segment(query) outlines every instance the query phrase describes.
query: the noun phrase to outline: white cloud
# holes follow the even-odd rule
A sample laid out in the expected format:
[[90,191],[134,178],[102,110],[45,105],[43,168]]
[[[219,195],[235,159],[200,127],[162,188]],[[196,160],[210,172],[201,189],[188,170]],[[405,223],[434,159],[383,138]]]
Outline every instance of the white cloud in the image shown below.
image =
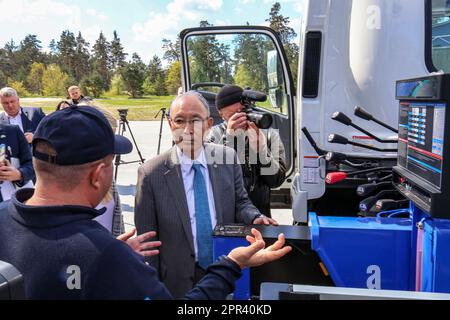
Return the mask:
[[156,41],[160,42],[162,34],[164,38],[173,39],[182,28],[188,26],[181,26],[182,22],[193,23],[189,26],[196,26],[200,20],[203,20],[205,16],[212,11],[216,12],[222,8],[223,0],[174,0],[166,6],[167,12],[150,12],[148,20],[143,23],[135,23],[132,28],[134,35],[134,40],[138,42],[152,43]]
[[[79,30],[85,39],[90,43],[91,47],[98,38],[100,31],[109,32],[110,30],[105,30],[106,25],[101,25],[110,18],[95,9],[81,9],[79,6],[66,4],[56,0],[0,0],[0,12],[7,12],[9,13],[0,15],[0,23],[4,26],[13,26],[0,28],[0,37],[1,41],[7,41],[10,39],[14,39],[17,45],[27,34],[36,34],[41,42],[43,50],[48,51],[48,45],[52,39],[59,40],[60,35],[63,30],[69,30],[77,36]],[[107,38],[111,35],[104,33]]]
[[86,14],[94,18],[104,22],[105,20],[106,22],[109,18],[109,17],[102,13],[101,13],[94,9],[90,8],[86,10]]
[[132,26],[133,40],[129,45],[139,50],[144,60],[147,60],[156,53],[159,57],[163,55],[162,48],[162,38],[174,41],[181,30],[188,27],[194,27],[198,26],[199,21],[204,20],[212,13],[220,10],[223,4],[223,0],[174,0],[166,5],[166,10],[158,12],[150,12],[147,21],[140,23],[136,23]]
[[48,21],[62,20],[63,25],[79,28],[81,24],[81,11],[79,7],[75,5],[69,5],[51,0],[37,0],[33,1],[29,0],[2,0],[0,3],[0,12],[3,12],[0,16],[0,23],[17,23],[30,24],[37,26],[41,23]]
[[214,25],[217,26],[225,26],[230,25],[232,24],[230,20],[229,19],[225,20],[217,19],[216,21],[215,19]]

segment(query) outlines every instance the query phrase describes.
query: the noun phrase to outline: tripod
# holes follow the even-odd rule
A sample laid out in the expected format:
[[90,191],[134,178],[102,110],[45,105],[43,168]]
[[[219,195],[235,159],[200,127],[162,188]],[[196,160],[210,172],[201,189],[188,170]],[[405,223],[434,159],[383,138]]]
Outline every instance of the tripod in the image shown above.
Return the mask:
[[138,153],[140,160],[126,162],[122,160],[121,159],[121,155],[116,155],[115,162],[115,175],[114,180],[117,181],[118,169],[119,166],[125,164],[139,163],[144,164],[145,160],[142,156],[135,139],[130,127],[127,117],[128,109],[118,109],[119,114],[120,118],[119,125],[119,135],[123,135],[126,130],[128,129],[132,138],[133,143]]
[[166,112],[166,108],[161,108],[158,112],[155,117],[155,119],[161,114],[160,126],[159,137],[158,144],[157,155],[161,154],[160,153],[161,142],[162,136],[162,132],[164,120],[167,117]]

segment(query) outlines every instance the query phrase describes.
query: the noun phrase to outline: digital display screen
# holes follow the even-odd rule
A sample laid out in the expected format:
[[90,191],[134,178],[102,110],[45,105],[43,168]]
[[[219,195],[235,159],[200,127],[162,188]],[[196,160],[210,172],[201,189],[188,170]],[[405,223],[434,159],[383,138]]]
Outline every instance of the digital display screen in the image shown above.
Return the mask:
[[396,91],[396,95],[398,100],[404,99],[408,99],[412,98],[419,99],[433,99],[437,98],[440,94],[440,83],[438,78],[428,78],[426,79],[411,80],[405,81],[401,81],[397,82]]
[[404,102],[400,102],[399,127],[398,165],[403,167],[440,189],[442,184],[442,174],[444,143],[444,133],[446,104],[442,103],[424,103],[416,102],[412,103]]

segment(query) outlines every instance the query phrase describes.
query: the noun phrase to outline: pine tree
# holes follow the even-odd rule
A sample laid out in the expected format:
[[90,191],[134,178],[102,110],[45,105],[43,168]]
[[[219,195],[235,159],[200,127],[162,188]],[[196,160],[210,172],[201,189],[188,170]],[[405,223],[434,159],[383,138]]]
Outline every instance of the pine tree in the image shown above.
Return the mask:
[[270,23],[270,27],[274,30],[278,32],[284,47],[290,66],[292,73],[293,79],[296,79],[297,77],[299,58],[299,46],[292,42],[296,37],[297,35],[293,28],[289,27],[290,19],[289,17],[285,17],[280,13],[281,9],[281,6],[279,2],[277,2],[271,7],[270,18],[265,20]]
[[77,44],[76,39],[73,33],[68,30],[66,30],[61,33],[60,39],[57,43],[57,49],[59,52],[59,60],[62,70],[64,71],[74,78],[75,78],[74,68],[76,64],[75,59]]
[[177,38],[176,42],[174,44],[171,40],[165,39],[163,39],[163,44],[162,48],[165,52],[163,56],[163,59],[167,61],[170,64],[177,61],[181,61],[181,42],[180,38]]
[[77,83],[85,76],[89,74],[91,69],[90,66],[90,61],[89,44],[82,36],[81,32],[79,32],[76,41],[76,46],[73,59],[73,75]]
[[[223,70],[227,68],[226,64],[231,60],[229,56],[229,47],[218,42],[215,36],[209,35],[199,35],[188,40],[189,55],[192,61],[192,68],[191,77],[193,83],[204,82],[222,82],[227,76],[223,74]],[[200,27],[206,27],[213,26],[207,21],[205,20],[200,22]]]
[[15,79],[24,82],[30,70],[31,66],[34,62],[43,62],[43,56],[40,51],[42,47],[41,45],[41,41],[37,39],[37,35],[31,35],[29,34],[21,41],[17,51],[14,55],[15,61]]
[[122,68],[121,73],[126,89],[131,97],[134,98],[141,97],[143,94],[143,84],[146,77],[146,67],[137,53],[133,53],[132,58],[132,62],[128,63]]
[[128,54],[124,52],[124,49],[121,43],[116,31],[114,31],[113,36],[114,37],[111,43],[111,58],[112,68],[115,70],[122,68],[125,64],[126,60],[125,59]]
[[[273,42],[263,35],[246,34],[242,34],[237,36],[234,42],[236,47],[234,61],[235,59],[236,72],[240,69],[240,75],[236,74],[235,77],[237,83],[239,77],[239,85],[244,86],[249,86],[254,90],[266,92],[268,86],[267,79],[267,51],[270,49],[268,44]],[[252,79],[250,83],[242,83],[242,79],[248,79],[248,76],[242,77],[247,74],[252,75]]]
[[165,85],[165,74],[162,65],[162,63],[159,57],[155,55],[150,62],[148,68],[147,76],[145,80],[143,85],[144,93],[150,95],[155,95],[160,96],[166,94]]
[[106,39],[102,32],[101,32],[98,39],[93,47],[93,68],[102,78],[104,82],[103,90],[109,90],[112,74],[111,57],[111,45]]
[[15,59],[17,47],[14,42],[15,41],[11,40],[5,44],[4,48],[0,53],[0,67],[2,70],[3,76],[5,79],[5,83],[15,78],[17,66],[16,57]]
[[58,46],[56,40],[54,39],[52,39],[49,44],[50,53],[54,55],[60,54],[59,53]]
[[159,57],[155,55],[154,55],[152,59],[149,64],[148,69],[148,77],[151,82],[156,82],[156,81],[159,75],[163,72],[162,63]]

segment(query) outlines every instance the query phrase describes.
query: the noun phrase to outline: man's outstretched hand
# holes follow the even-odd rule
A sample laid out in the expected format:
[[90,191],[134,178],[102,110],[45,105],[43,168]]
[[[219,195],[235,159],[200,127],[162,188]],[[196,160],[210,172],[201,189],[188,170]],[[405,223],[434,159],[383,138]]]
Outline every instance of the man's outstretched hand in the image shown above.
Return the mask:
[[293,247],[285,246],[285,238],[284,234],[280,234],[277,241],[269,247],[265,248],[265,243],[260,232],[255,229],[251,230],[253,236],[247,236],[246,238],[250,243],[250,245],[246,247],[239,247],[231,251],[228,255],[228,257],[239,265],[242,269],[246,267],[255,267],[279,259],[291,251]]
[[155,256],[159,254],[159,250],[157,248],[161,246],[161,241],[146,241],[152,238],[156,237],[156,232],[148,232],[140,235],[136,237],[132,238],[136,232],[136,228],[133,229],[117,237],[117,239],[122,241],[126,243],[137,253],[145,257],[150,257]]

